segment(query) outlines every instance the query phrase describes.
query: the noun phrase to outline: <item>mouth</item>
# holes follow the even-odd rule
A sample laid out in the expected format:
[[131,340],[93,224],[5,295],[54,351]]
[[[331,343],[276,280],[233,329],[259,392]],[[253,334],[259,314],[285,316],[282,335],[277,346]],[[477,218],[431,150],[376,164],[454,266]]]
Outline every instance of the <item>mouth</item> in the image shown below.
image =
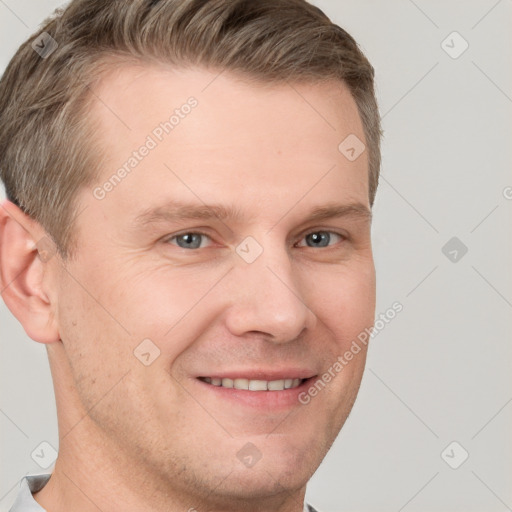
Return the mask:
[[232,372],[228,375],[201,376],[194,379],[204,393],[217,403],[216,407],[223,408],[227,406],[229,411],[235,411],[242,407],[246,411],[252,411],[258,414],[269,415],[272,411],[277,413],[294,408],[303,406],[299,398],[309,387],[315,379],[316,375],[308,371],[272,372],[256,371],[239,374]]
[[242,390],[255,392],[268,391],[272,392],[298,388],[308,379],[304,379],[295,377],[276,380],[255,380],[244,378],[233,378],[198,377],[198,379],[212,386],[230,389]]

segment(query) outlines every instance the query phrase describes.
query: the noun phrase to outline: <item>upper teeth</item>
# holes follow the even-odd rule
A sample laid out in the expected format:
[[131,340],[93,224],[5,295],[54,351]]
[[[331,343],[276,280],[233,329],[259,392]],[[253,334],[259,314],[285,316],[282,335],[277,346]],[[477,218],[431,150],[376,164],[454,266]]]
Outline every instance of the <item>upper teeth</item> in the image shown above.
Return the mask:
[[270,381],[260,380],[252,380],[241,378],[232,379],[228,378],[211,378],[208,377],[200,379],[215,386],[221,386],[227,388],[233,388],[242,390],[259,391],[280,391],[286,389],[294,388],[299,386],[301,382],[301,379],[286,379]]

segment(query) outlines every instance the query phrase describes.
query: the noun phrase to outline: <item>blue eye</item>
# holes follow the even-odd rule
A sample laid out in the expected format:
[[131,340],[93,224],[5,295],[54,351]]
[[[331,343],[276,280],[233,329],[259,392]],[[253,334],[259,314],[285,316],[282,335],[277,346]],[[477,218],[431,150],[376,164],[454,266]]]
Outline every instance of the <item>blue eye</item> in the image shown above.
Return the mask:
[[[330,246],[343,240],[343,236],[337,233],[328,231],[316,231],[305,235],[302,240],[306,242],[305,244],[301,242],[297,245],[303,247],[305,246],[313,248],[322,248]],[[209,236],[203,233],[197,232],[188,232],[177,235],[175,235],[167,240],[167,242],[182,248],[191,250],[204,248],[206,244],[205,240],[210,240]]]
[[201,243],[203,238],[210,238],[205,235],[200,233],[189,232],[191,233],[186,233],[174,236],[168,240],[169,242],[176,241],[176,245],[182,248],[189,249],[197,249],[202,247]]
[[[343,239],[343,237],[337,233],[326,231],[318,231],[307,234],[304,238],[309,247],[321,247],[319,248],[327,247],[332,244],[330,242],[337,237],[338,241]],[[298,244],[302,246],[302,244]]]

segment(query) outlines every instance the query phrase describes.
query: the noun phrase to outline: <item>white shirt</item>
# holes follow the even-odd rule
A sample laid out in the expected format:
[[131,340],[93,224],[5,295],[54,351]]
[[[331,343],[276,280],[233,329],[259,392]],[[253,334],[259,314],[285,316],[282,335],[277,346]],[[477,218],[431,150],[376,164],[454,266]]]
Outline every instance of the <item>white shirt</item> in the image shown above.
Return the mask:
[[33,492],[36,492],[43,488],[50,478],[51,474],[43,474],[39,475],[28,475],[22,478],[19,490],[15,501],[9,512],[46,512],[35,500],[32,495]]

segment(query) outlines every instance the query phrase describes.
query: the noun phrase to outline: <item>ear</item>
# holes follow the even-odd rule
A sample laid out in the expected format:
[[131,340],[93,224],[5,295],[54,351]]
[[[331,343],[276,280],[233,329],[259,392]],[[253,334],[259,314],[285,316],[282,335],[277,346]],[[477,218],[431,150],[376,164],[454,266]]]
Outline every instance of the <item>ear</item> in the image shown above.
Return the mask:
[[22,325],[29,337],[41,343],[50,343],[59,341],[60,337],[48,295],[45,287],[50,286],[49,279],[42,280],[49,271],[52,264],[55,268],[57,257],[54,243],[41,226],[13,203],[7,200],[0,204],[0,293],[9,309]]

